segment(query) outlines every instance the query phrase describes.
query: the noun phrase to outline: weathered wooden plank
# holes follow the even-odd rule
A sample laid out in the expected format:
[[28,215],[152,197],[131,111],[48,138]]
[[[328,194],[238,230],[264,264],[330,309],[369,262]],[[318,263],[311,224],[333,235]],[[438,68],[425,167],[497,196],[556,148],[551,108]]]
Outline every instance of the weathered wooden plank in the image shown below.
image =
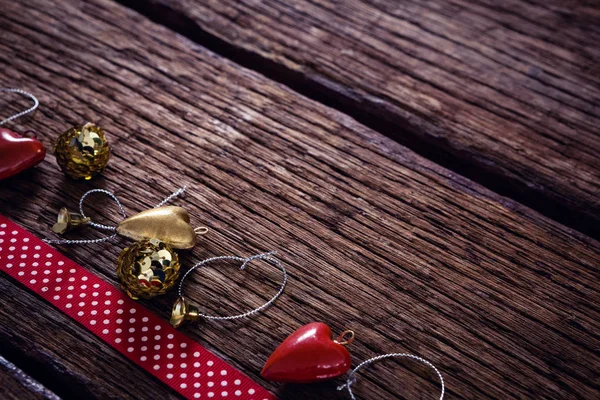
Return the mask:
[[392,0],[363,1],[279,0],[244,2],[233,1],[153,0],[138,2],[123,0],[126,4],[238,61],[278,79],[302,92],[327,102],[418,151],[433,160],[571,226],[598,237],[600,233],[600,128],[600,81],[597,74],[600,61],[600,16],[596,8],[583,1],[557,1],[529,3],[519,0],[499,3],[491,0],[396,1]]
[[34,399],[61,400],[56,395],[25,373],[12,363],[0,355],[0,398],[7,400],[25,400]]
[[3,322],[0,326],[0,340],[3,344],[3,353],[11,359],[18,360],[20,367],[45,386],[65,399],[99,398],[132,399],[180,398],[176,393],[146,373],[63,314],[23,288],[19,287],[13,280],[3,275],[0,285],[3,306],[0,310]]
[[[359,339],[351,347],[354,363],[378,353],[400,351],[419,353],[442,369],[449,388],[448,398],[593,398],[598,396],[598,330],[600,323],[598,303],[600,244],[444,169],[347,117],[224,59],[129,10],[105,0],[51,2],[34,0],[8,3],[1,19],[4,40],[0,43],[1,85],[21,85],[38,94],[43,105],[35,117],[13,129],[35,128],[46,143],[67,126],[92,119],[104,126],[111,138],[115,156],[103,177],[88,184],[69,181],[59,172],[51,156],[35,170],[0,183],[0,210],[41,236],[48,236],[57,209],[64,205],[75,205],[80,195],[93,186],[114,190],[131,213],[150,207],[177,186],[189,184],[189,195],[178,203],[189,209],[195,223],[207,225],[213,230],[193,254],[184,255],[185,265],[205,256],[220,254],[248,254],[277,248],[292,277],[284,296],[266,313],[249,320],[188,327],[185,332],[256,379],[265,359],[278,342],[301,324],[314,320],[326,321],[336,332],[353,327]],[[3,342],[16,353],[27,342],[38,350],[29,352],[31,361],[83,385],[69,387],[66,378],[45,384],[61,396],[66,391],[86,397],[117,397],[168,398],[173,394],[90,335],[4,277],[8,308],[1,308]],[[231,265],[199,271],[187,293],[208,310],[223,314],[260,304],[278,286],[278,273],[255,266],[244,273],[232,273]],[[389,362],[364,375],[356,389],[362,398],[416,398],[437,393],[437,383],[427,371],[416,366]],[[113,263],[126,240],[110,244],[64,248],[69,256],[114,283]],[[263,381],[283,399],[346,399],[346,394],[335,391],[336,382],[315,386],[282,387]],[[174,293],[145,304],[167,319]],[[19,310],[32,301],[41,312],[18,324]],[[100,201],[90,207],[90,213],[117,214],[110,203]],[[81,232],[88,239],[98,235],[92,231]]]

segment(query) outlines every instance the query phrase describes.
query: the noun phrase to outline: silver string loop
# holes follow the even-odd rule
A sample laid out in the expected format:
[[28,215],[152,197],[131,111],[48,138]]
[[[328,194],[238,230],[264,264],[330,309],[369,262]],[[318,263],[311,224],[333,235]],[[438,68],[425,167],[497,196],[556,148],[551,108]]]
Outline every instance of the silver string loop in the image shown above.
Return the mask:
[[[97,229],[109,231],[114,233],[110,235],[96,239],[80,239],[76,240],[66,239],[50,240],[44,239],[45,242],[49,244],[55,244],[59,245],[64,244],[93,244],[108,241],[119,235],[116,233],[117,227],[115,226],[104,225],[90,221],[87,224]],[[79,204],[79,212],[83,218],[87,218],[84,212],[83,207],[84,201],[89,194],[96,193],[104,194],[112,198],[116,203],[119,208],[120,213],[124,220],[127,216],[126,211],[116,196],[112,192],[102,189],[93,189],[84,193],[80,199]],[[174,192],[157,205],[155,208],[160,207],[175,197],[183,194],[186,190],[186,186],[183,187]]]
[[180,297],[183,297],[183,284],[186,278],[191,272],[200,267],[211,262],[221,260],[230,260],[243,262],[239,270],[244,270],[249,262],[260,259],[265,261],[281,270],[283,274],[283,279],[279,290],[271,299],[262,305],[252,310],[241,314],[230,316],[215,316],[199,313],[198,314],[199,317],[210,320],[233,320],[248,317],[258,313],[269,306],[282,294],[287,283],[287,272],[284,266],[276,258],[272,257],[277,252],[274,251],[255,255],[246,258],[234,256],[221,256],[209,258],[199,262],[196,264],[185,273],[181,279],[178,291]]
[[32,94],[28,92],[21,89],[15,88],[0,88],[0,92],[11,93],[16,93],[24,95],[32,99],[34,103],[32,107],[13,115],[0,121],[0,126],[15,119],[27,114],[33,111],[38,107],[39,103],[38,99]]
[[[93,193],[101,193],[106,195],[110,197],[115,201],[118,206],[123,219],[127,218],[126,213],[122,205],[115,195],[107,190],[101,189],[93,189],[83,194],[79,202],[79,211],[83,218],[87,218],[83,210],[83,205],[85,198],[89,195]],[[100,224],[91,221],[87,224],[98,229],[112,231],[116,231],[117,227]]]
[[360,369],[368,366],[374,362],[387,358],[398,357],[411,358],[426,365],[434,370],[439,378],[441,385],[441,392],[439,400],[443,400],[445,392],[445,386],[443,377],[439,370],[430,362],[416,355],[405,353],[391,353],[377,356],[366,360],[361,363],[353,370],[350,373],[345,384],[338,387],[337,390],[347,389],[352,400],[357,400],[352,390],[352,385],[356,383],[357,379],[355,376]]

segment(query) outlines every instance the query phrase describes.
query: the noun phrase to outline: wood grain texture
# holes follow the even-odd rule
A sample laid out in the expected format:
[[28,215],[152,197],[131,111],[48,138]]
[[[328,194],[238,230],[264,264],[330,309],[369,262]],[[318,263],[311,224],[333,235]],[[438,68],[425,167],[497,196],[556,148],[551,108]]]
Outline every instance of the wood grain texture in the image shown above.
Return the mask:
[[122,0],[126,4],[240,62],[278,79],[300,91],[334,106],[439,163],[584,232],[600,238],[600,83],[598,76],[600,61],[600,14],[596,3],[582,0],[566,2],[557,0],[544,2],[477,0],[367,0],[324,1],[320,0],[274,0],[242,2],[230,0],[151,0],[144,2]]
[[[188,184],[188,196],[173,203],[189,210],[193,224],[212,228],[193,253],[182,253],[183,264],[189,267],[198,259],[215,255],[249,255],[275,248],[290,272],[290,284],[275,306],[253,319],[225,323],[209,322],[185,329],[186,333],[285,399],[347,399],[347,394],[334,390],[339,381],[313,386],[283,386],[259,380],[258,372],[273,348],[299,325],[315,320],[325,321],[336,333],[352,327],[358,336],[351,348],[354,364],[376,354],[399,351],[415,353],[432,361],[445,375],[449,399],[514,398],[591,399],[599,397],[600,244],[434,164],[341,113],[317,103],[221,57],[109,0],[77,1],[26,0],[7,3],[0,18],[3,39],[0,43],[0,84],[27,88],[39,96],[42,106],[34,117],[11,126],[14,130],[36,129],[47,146],[60,131],[88,120],[104,126],[115,154],[102,178],[89,183],[70,181],[60,173],[51,154],[38,168],[0,183],[1,212],[42,237],[51,237],[50,229],[60,206],[75,207],[81,194],[96,186],[116,192],[130,215],[152,206],[177,187]],[[9,351],[44,373],[34,377],[61,396],[75,398],[176,398],[175,394],[4,275],[0,281],[2,297],[0,340]],[[263,303],[278,288],[280,273],[257,264],[242,274],[231,265],[199,270],[185,292],[209,312],[227,314]],[[355,388],[360,399],[434,398],[439,389],[432,373],[416,364],[389,361],[364,373]],[[128,240],[123,239],[108,244],[62,248],[68,256],[114,284],[114,261]],[[116,208],[101,197],[88,208],[99,221],[116,222]],[[143,303],[166,319],[176,293]],[[93,238],[101,234],[86,229],[78,237]],[[22,310],[35,310],[26,319]]]

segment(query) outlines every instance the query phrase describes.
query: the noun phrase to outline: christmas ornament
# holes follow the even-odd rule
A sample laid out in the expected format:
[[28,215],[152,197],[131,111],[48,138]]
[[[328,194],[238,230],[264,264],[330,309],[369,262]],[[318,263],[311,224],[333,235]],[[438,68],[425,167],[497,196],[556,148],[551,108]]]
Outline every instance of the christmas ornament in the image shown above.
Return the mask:
[[163,294],[174,286],[179,275],[179,258],[171,246],[156,239],[138,241],[122,251],[117,261],[117,274],[122,288],[134,300],[141,298],[148,299]]
[[309,383],[329,380],[340,376],[347,372],[352,364],[350,354],[344,346],[351,343],[354,339],[354,333],[349,330],[342,333],[337,340],[332,340],[332,334],[330,329],[326,324],[319,322],[314,322],[303,326],[297,330],[281,343],[268,359],[261,373],[262,377],[271,381],[297,383]]
[[186,320],[191,322],[196,321],[199,317],[199,308],[191,303],[184,297],[180,296],[173,305],[171,317],[170,321],[171,325],[175,328],[179,328]]
[[[336,340],[332,340],[330,328],[326,324],[319,322],[314,322],[303,326],[286,338],[269,357],[261,373],[262,377],[270,381],[294,383],[309,383],[325,381],[341,376],[349,370],[351,365],[351,356],[344,346],[353,342],[354,338],[354,332],[350,330],[343,332]],[[347,389],[352,400],[356,400],[352,387],[357,381],[356,375],[359,370],[377,361],[394,357],[401,357],[413,359],[426,365],[434,370],[440,380],[441,386],[440,400],[444,399],[445,387],[443,377],[438,369],[428,361],[418,356],[405,353],[390,353],[370,358],[362,362],[349,374],[345,384],[338,387],[337,391]]]
[[[24,137],[15,132],[5,128],[0,128],[0,180],[4,179],[17,174],[38,164],[45,158],[46,151],[41,142],[34,138]],[[0,121],[0,125],[4,124],[33,111],[38,107],[39,103],[36,97],[29,93],[20,89],[8,88],[0,88],[0,92],[9,93],[16,93],[25,95],[31,98],[34,103],[33,107]]]
[[[178,328],[186,321],[195,321],[200,318],[210,320],[233,320],[248,317],[258,313],[272,304],[283,292],[287,282],[287,274],[286,270],[278,260],[272,257],[276,252],[271,252],[260,254],[245,258],[233,256],[222,256],[206,259],[198,263],[188,270],[182,278],[179,285],[179,297],[176,301],[172,309],[172,314],[170,322],[173,327]],[[283,279],[282,284],[278,292],[268,301],[259,307],[241,314],[230,316],[214,316],[200,313],[198,307],[190,303],[183,295],[183,284],[188,275],[196,269],[208,263],[220,260],[230,260],[243,262],[239,270],[244,270],[247,264],[252,261],[260,259],[265,261],[281,270],[283,274]]]
[[357,400],[352,390],[352,387],[357,381],[356,375],[359,370],[370,365],[374,362],[385,359],[397,357],[398,358],[409,358],[424,364],[434,370],[440,380],[441,388],[441,392],[439,400],[443,400],[445,392],[445,385],[443,377],[439,370],[430,362],[416,355],[404,353],[391,353],[377,356],[364,361],[357,366],[348,376],[346,383],[337,388],[338,391],[345,389],[347,389],[352,400]]
[[72,127],[58,137],[53,150],[58,164],[65,174],[74,179],[80,179],[89,180],[93,177],[103,172],[108,163],[110,155],[110,149],[106,138],[102,128],[89,122],[82,126]]
[[45,148],[39,141],[34,138],[23,137],[5,128],[0,128],[0,180],[17,174],[38,164],[45,158]]
[[[181,207],[171,206],[163,206],[139,213],[120,222],[114,231],[119,234],[128,238],[136,240],[158,239],[170,244],[175,249],[192,249],[197,242],[196,235],[207,233],[206,228],[191,228],[189,213]],[[70,212],[65,208],[60,209],[57,219],[57,223],[51,228],[55,233],[62,234],[79,227],[90,223],[90,219],[79,213]]]
[[118,226],[116,231],[123,236],[136,240],[141,240],[155,238],[165,241],[175,248],[180,249],[189,249],[195,246],[197,232],[190,226],[190,217],[187,211],[183,207],[168,206],[164,206],[140,212],[133,216],[122,221]]
[[[113,231],[112,235],[104,238],[92,240],[52,240],[47,242],[53,244],[63,244],[96,243],[112,239],[118,234],[134,240],[144,240],[157,239],[168,244],[175,249],[192,249],[197,242],[197,235],[205,235],[209,230],[205,227],[191,228],[189,212],[183,208],[175,206],[163,206],[171,199],[184,193],[187,188],[183,187],[165,199],[155,208],[141,212],[127,219],[124,208],[116,197],[111,193],[102,189],[94,189],[87,192],[81,197],[79,204],[79,213],[69,211],[62,207],[58,214],[57,221],[52,228],[54,233],[62,234],[83,226],[88,225],[100,230]],[[116,226],[108,226],[92,222],[84,213],[83,204],[86,198],[92,193],[100,193],[111,197],[117,204],[124,219]]]
[[[190,224],[190,217],[186,210],[180,207],[163,205],[186,190],[185,186],[168,197],[153,209],[142,212],[128,219],[124,209],[114,194],[102,189],[94,189],[87,192],[81,197],[79,204],[79,213],[70,212],[65,208],[60,209],[57,220],[52,229],[55,233],[62,234],[82,226],[88,225],[100,230],[111,231],[111,235],[102,238],[89,240],[46,240],[51,244],[80,244],[98,243],[110,240],[119,234],[138,241],[122,251],[117,261],[116,270],[121,286],[132,299],[136,300],[140,298],[148,299],[163,294],[174,286],[179,274],[179,263],[178,254],[172,249],[191,249],[196,243],[196,235],[207,233],[208,229],[204,227],[193,229]],[[118,206],[123,220],[118,226],[111,226],[95,223],[83,212],[83,203],[89,194],[100,193],[111,197]]]
[[67,208],[63,207],[59,211],[57,219],[57,223],[53,224],[52,231],[58,234],[63,234],[67,232],[77,228],[90,222],[90,218],[84,217],[78,213],[69,212]]

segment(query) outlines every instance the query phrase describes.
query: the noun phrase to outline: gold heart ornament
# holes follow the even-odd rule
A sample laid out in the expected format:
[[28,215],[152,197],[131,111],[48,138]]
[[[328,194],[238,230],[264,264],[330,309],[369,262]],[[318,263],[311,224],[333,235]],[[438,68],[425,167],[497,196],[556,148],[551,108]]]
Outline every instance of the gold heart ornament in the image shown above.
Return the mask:
[[191,227],[189,214],[184,208],[175,206],[163,206],[141,212],[122,221],[117,228],[117,233],[124,236],[138,241],[142,240],[157,239],[169,244],[174,248],[179,249],[190,249],[194,247],[196,243],[196,234],[202,233],[196,231]]

